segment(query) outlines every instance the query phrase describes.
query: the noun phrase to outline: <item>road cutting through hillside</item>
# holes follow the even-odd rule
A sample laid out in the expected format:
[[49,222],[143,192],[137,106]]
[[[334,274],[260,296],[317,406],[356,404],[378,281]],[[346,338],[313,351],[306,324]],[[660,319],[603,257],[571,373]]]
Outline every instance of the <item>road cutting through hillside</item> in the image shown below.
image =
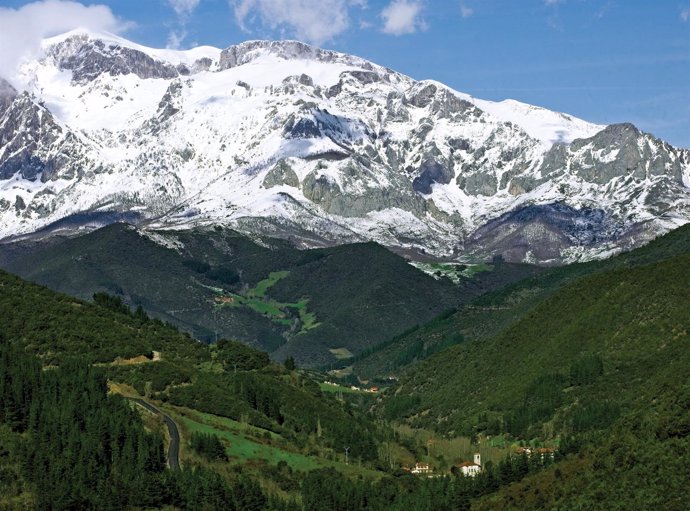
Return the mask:
[[168,430],[170,438],[170,443],[167,456],[168,460],[168,465],[171,470],[180,470],[179,451],[180,453],[180,438],[179,429],[176,423],[166,414],[158,408],[140,398],[129,398],[134,402],[141,406],[151,413],[162,416]]

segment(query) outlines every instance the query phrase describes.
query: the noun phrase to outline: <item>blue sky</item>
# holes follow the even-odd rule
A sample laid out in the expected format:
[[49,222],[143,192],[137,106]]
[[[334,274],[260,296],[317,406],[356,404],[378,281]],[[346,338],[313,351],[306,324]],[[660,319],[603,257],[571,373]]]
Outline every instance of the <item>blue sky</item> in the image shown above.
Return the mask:
[[[690,0],[98,0],[81,2],[95,12],[96,6],[108,6],[114,27],[135,42],[158,47],[174,45],[184,48],[202,43],[222,47],[252,38],[297,38],[336,50],[356,54],[419,79],[430,78],[477,97],[496,100],[511,98],[572,114],[595,123],[630,122],[674,144],[690,148]],[[27,0],[0,0],[0,31],[3,19],[27,10]],[[51,10],[51,18],[60,17],[60,9],[71,2],[48,0],[34,3]],[[52,32],[70,21],[67,13],[63,24],[51,24]],[[96,24],[103,23],[103,10]]]

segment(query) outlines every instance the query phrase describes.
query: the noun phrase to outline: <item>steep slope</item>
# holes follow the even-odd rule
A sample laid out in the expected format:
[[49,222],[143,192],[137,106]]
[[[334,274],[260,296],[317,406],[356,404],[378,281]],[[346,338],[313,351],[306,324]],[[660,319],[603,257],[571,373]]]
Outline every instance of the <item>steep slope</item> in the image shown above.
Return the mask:
[[[490,436],[506,439],[550,439],[558,442],[557,458],[562,460],[549,469],[502,488],[494,494],[472,503],[472,510],[512,509],[609,509],[646,508],[683,509],[688,496],[687,486],[690,419],[688,412],[690,364],[687,326],[690,322],[688,276],[690,265],[688,228],[679,236],[668,236],[619,262],[618,268],[576,280],[556,292],[504,332],[484,342],[467,343],[447,350],[423,363],[382,400],[386,416],[452,434],[479,435],[482,445]],[[631,267],[625,265],[643,263],[658,257],[663,262]]]
[[[95,221],[101,224],[128,212],[159,227],[222,223],[243,232],[286,238],[299,245],[319,246],[371,240],[408,254],[479,258],[500,253],[508,260],[554,263],[599,257],[639,244],[687,221],[690,216],[688,193],[690,158],[688,154],[626,124],[605,127],[513,101],[492,103],[461,94],[433,81],[418,81],[356,57],[316,48],[294,41],[251,41],[222,50],[204,47],[184,52],[150,49],[110,35],[74,32],[45,41],[43,57],[22,65],[20,77],[27,90],[9,104],[14,113],[0,121],[3,144],[13,148],[0,154],[1,237],[29,233],[68,218],[76,226]],[[44,108],[58,128],[45,129],[34,121],[36,108]],[[21,148],[10,136],[18,130],[32,134]]]
[[657,263],[610,270],[575,280],[554,293],[502,333],[482,342],[472,342],[447,350],[423,363],[391,394],[387,405],[390,415],[408,418],[411,423],[432,426],[442,431],[507,433],[521,438],[548,437],[606,427],[618,416],[637,412],[673,398],[687,379],[689,372],[687,327],[690,316],[688,308],[688,275],[690,256],[686,253]]
[[[104,298],[97,304],[82,301],[24,281],[0,270],[0,313],[0,345],[36,356],[43,367],[68,367],[76,361],[84,367],[99,366],[115,390],[125,384],[130,392],[169,404],[244,422],[280,438],[284,449],[298,451],[294,440],[309,444],[321,454],[341,449],[341,442],[348,442],[361,460],[373,460],[378,456],[372,445],[378,429],[360,414],[318,390],[318,386],[305,373],[289,372],[280,366],[270,363],[267,354],[235,342],[225,341],[211,347],[194,340],[170,326],[140,313],[132,313],[117,300]],[[306,437],[316,433],[317,423],[323,428],[314,443]]]
[[[645,246],[604,260],[573,264],[549,269],[529,275],[534,267],[518,268],[508,268],[522,276],[493,289],[487,288],[485,293],[468,303],[460,306],[455,313],[442,315],[430,322],[378,345],[360,354],[354,361],[353,370],[359,376],[365,378],[385,378],[391,374],[397,374],[411,370],[410,366],[451,345],[469,341],[482,341],[494,337],[526,316],[535,307],[567,284],[589,275],[620,268],[630,268],[659,262],[690,253],[690,226],[686,225],[654,240]],[[499,264],[498,269],[511,265]]]
[[153,316],[169,321],[208,341],[221,337],[237,339],[269,351],[277,358],[293,356],[303,364],[324,364],[334,360],[330,348],[355,353],[386,340],[390,333],[399,333],[415,324],[426,322],[444,310],[477,296],[481,289],[473,285],[458,287],[446,279],[436,280],[413,267],[402,258],[373,243],[300,251],[282,241],[263,238],[256,242],[227,229],[215,228],[177,231],[141,231],[123,224],[116,224],[76,238],[52,238],[40,243],[29,242],[4,244],[0,265],[20,275],[60,291],[85,299],[103,291],[120,296],[133,306],[140,305]]

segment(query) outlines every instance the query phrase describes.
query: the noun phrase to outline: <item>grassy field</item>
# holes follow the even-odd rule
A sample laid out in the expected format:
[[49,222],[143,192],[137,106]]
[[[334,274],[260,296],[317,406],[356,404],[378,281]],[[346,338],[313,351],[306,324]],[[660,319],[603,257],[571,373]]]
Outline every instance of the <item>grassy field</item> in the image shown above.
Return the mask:
[[230,465],[239,465],[262,460],[272,465],[276,465],[279,461],[284,461],[295,470],[306,471],[327,467],[333,467],[346,474],[353,476],[361,476],[377,479],[383,475],[378,472],[360,467],[354,464],[346,465],[345,463],[307,455],[290,450],[288,445],[281,436],[269,431],[229,419],[206,413],[176,407],[166,406],[165,410],[178,424],[182,430],[183,437],[188,439],[192,432],[197,432],[217,435],[225,445]]
[[413,262],[411,265],[420,270],[437,279],[443,278],[447,278],[457,285],[464,279],[471,279],[478,273],[492,270],[493,266],[483,263],[473,264],[451,263],[437,263]]
[[264,298],[268,289],[274,285],[279,281],[287,277],[291,273],[288,271],[278,271],[270,273],[268,278],[261,281],[252,289],[247,292],[247,297],[252,298]]
[[478,264],[467,264],[465,269],[462,272],[463,276],[469,278],[474,277],[477,273],[489,271],[492,271],[494,267],[491,265],[484,263],[480,263]]
[[[300,330],[296,333],[302,333],[319,326],[316,315],[308,309],[309,300],[305,298],[293,303],[281,303],[266,296],[269,289],[279,281],[288,277],[290,273],[289,271],[279,271],[270,273],[268,278],[262,280],[244,294],[229,293],[219,288],[212,288],[218,295],[216,299],[216,307],[247,307],[254,311],[267,317],[275,323],[289,327],[293,325],[295,317],[294,312],[296,312],[300,323]],[[288,310],[293,309],[293,313]]]
[[343,360],[352,358],[354,356],[352,352],[350,352],[347,348],[343,347],[339,348],[333,348],[329,349],[330,353],[338,360]]

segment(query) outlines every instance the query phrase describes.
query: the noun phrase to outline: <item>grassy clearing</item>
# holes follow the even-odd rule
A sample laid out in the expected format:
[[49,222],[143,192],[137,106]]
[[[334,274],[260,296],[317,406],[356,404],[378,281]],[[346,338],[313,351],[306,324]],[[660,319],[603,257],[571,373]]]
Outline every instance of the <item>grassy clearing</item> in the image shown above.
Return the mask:
[[268,289],[274,285],[279,281],[287,277],[291,273],[288,271],[279,271],[275,272],[271,272],[268,278],[261,281],[252,289],[247,292],[247,296],[251,298],[252,297],[264,298]]
[[354,356],[347,348],[343,347],[339,348],[333,348],[329,349],[330,353],[333,354],[336,359],[341,360],[351,358]]
[[491,271],[495,268],[491,265],[484,263],[480,263],[478,264],[469,264],[465,265],[466,269],[462,271],[462,276],[469,278],[473,278],[477,273]]
[[298,313],[302,326],[300,332],[305,332],[317,327],[321,324],[317,321],[315,313],[308,311],[307,307],[309,300],[307,299],[303,299],[295,304],[287,304],[287,306],[296,309]]
[[137,391],[131,386],[127,384],[112,381],[108,381],[108,392],[111,394],[118,394],[124,397],[140,397]]
[[295,470],[306,471],[327,467],[333,467],[346,474],[353,476],[362,476],[376,479],[382,477],[379,472],[363,468],[353,464],[351,465],[314,456],[310,456],[289,450],[286,441],[278,434],[226,418],[182,408],[166,406],[165,410],[178,424],[182,428],[184,437],[189,438],[192,432],[197,432],[217,435],[225,445],[230,465],[240,465],[260,461],[264,461],[275,466],[279,461],[284,461]]
[[274,322],[287,327],[292,327],[295,314],[288,312],[288,308],[296,311],[300,322],[300,329],[298,333],[303,333],[320,325],[317,321],[316,315],[307,308],[309,300],[304,298],[294,303],[284,303],[271,299],[266,296],[269,289],[279,281],[287,277],[291,273],[287,271],[270,272],[268,278],[261,281],[253,288],[249,290],[243,295],[217,290],[216,307],[248,307],[258,313],[268,317]]
[[460,263],[436,263],[410,262],[413,266],[438,280],[442,278],[447,278],[457,285],[464,279],[471,279],[478,273],[493,270],[493,266],[483,263],[474,264]]
[[124,366],[144,364],[148,363],[157,362],[161,361],[161,356],[160,352],[154,351],[152,357],[150,358],[146,355],[141,355],[129,358],[117,357],[113,362],[109,363],[97,363],[93,365],[97,366]]

